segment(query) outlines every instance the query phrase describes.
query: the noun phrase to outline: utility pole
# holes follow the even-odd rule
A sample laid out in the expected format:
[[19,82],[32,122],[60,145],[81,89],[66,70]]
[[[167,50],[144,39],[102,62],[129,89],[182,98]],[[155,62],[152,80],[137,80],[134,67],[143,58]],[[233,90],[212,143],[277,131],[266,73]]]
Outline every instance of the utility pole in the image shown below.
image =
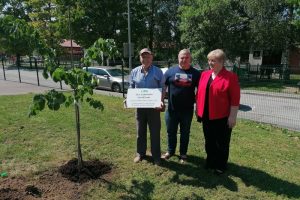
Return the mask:
[[128,59],[129,63],[129,72],[131,72],[132,66],[132,59],[131,44],[132,46],[131,41],[131,31],[130,16],[130,0],[127,0],[128,12],[128,57],[129,61]]
[[73,70],[74,65],[73,62],[74,64],[73,59],[73,45],[72,32],[71,25],[71,21],[70,17],[71,19],[70,12],[70,5],[68,8],[68,18],[69,28],[68,26],[69,30],[69,34],[71,49],[71,55],[70,53],[71,59],[71,67]]

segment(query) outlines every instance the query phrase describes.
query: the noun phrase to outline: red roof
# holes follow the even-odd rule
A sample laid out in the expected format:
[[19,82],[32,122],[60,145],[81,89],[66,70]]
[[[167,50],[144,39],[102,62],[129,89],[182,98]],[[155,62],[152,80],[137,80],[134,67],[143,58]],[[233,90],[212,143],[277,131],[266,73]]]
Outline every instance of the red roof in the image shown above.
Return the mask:
[[[71,47],[71,40],[64,40],[60,45],[63,47]],[[80,44],[79,46],[73,39],[72,42],[72,46],[76,48],[80,48]]]

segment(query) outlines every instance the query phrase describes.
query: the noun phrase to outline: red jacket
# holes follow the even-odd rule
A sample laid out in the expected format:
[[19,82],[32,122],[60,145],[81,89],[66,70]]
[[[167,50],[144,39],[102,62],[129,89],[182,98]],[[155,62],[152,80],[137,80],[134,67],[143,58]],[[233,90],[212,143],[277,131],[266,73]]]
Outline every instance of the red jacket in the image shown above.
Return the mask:
[[[230,112],[230,106],[239,106],[240,100],[240,88],[237,75],[232,72],[227,71],[224,66],[211,83],[209,90],[209,119],[211,120],[223,118],[229,116]],[[205,100],[206,88],[208,82],[211,75],[213,71],[211,69],[206,71],[202,72],[198,88],[196,99],[197,114],[199,117],[203,117]]]

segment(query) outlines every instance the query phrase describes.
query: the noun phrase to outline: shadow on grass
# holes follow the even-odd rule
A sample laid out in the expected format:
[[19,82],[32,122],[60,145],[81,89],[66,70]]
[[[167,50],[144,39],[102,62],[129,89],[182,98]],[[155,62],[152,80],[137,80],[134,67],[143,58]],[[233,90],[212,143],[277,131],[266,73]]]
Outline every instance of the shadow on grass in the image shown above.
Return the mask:
[[[130,188],[128,188],[124,185],[120,184],[116,184],[111,182],[107,182],[108,189],[109,191],[120,192],[123,194],[117,198],[119,199],[124,200],[137,200],[135,199],[144,200],[152,200],[153,198],[153,193],[155,186],[154,184],[147,180],[143,181],[132,180]],[[191,199],[204,200],[204,198],[195,194],[196,193],[192,193],[187,199]]]
[[218,176],[209,171],[204,169],[205,160],[202,158],[194,156],[189,156],[188,163],[184,164],[174,161],[169,161],[163,162],[162,167],[167,168],[176,172],[176,174],[172,177],[171,181],[184,185],[188,185],[201,187],[206,188],[215,188],[220,185],[224,186],[226,188],[231,191],[238,191],[237,183],[229,177],[231,176],[238,177],[243,181],[246,186],[253,186],[263,191],[276,193],[278,195],[284,195],[290,198],[300,198],[300,185],[283,180],[275,177],[263,171],[256,169],[248,167],[240,166],[236,164],[230,163],[228,167],[228,171],[224,174],[220,176]]
[[220,185],[222,185],[226,188],[231,191],[238,191],[237,185],[232,179],[227,176],[217,176],[211,172],[207,170],[204,169],[205,160],[201,158],[193,156],[189,156],[188,158],[188,162],[184,164],[182,164],[177,161],[171,161],[173,160],[166,161],[162,163],[162,167],[167,168],[176,172],[176,173],[171,179],[172,182],[176,182],[176,183],[184,185],[188,185],[206,188],[210,189],[215,188]]
[[149,181],[148,180],[142,181],[133,180],[132,179],[130,188],[128,188],[124,185],[112,183],[108,183],[108,190],[111,191],[118,191],[118,192],[122,191],[122,195],[117,199],[128,200],[139,199],[148,200],[152,199],[152,196],[155,185]]

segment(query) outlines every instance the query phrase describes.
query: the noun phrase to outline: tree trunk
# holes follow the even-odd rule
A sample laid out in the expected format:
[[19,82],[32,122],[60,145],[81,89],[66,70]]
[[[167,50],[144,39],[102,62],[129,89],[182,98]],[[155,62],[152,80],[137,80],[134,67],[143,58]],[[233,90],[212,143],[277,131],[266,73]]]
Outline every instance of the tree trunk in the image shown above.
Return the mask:
[[111,59],[107,58],[106,61],[107,66],[109,66],[110,62],[110,60]]
[[80,115],[78,103],[76,101],[75,105],[75,109],[76,123],[77,139],[77,151],[78,163],[77,165],[78,169],[79,174],[83,168],[83,162],[81,149],[80,138]]

